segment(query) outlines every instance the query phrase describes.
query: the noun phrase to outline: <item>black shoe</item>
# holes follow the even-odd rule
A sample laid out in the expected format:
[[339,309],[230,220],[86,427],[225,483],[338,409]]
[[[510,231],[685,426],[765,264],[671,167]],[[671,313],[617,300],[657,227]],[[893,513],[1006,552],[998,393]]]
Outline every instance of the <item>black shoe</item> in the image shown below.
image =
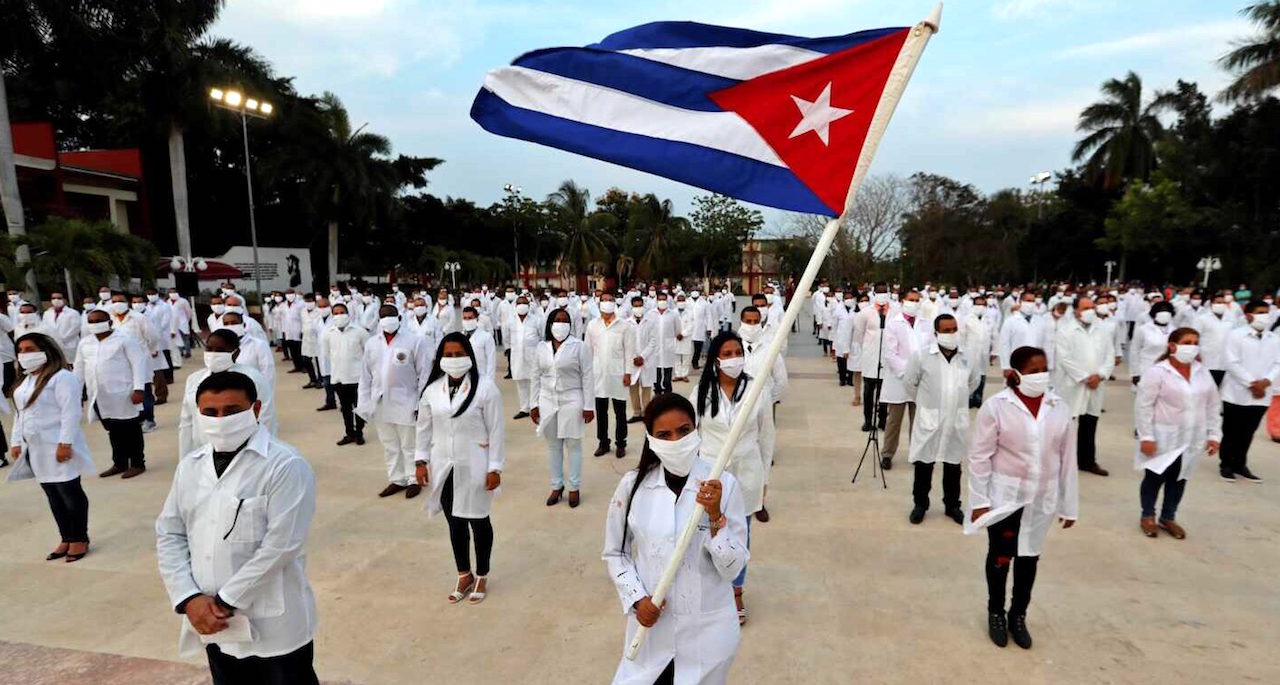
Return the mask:
[[1245,465],[1235,470],[1234,474],[1247,481],[1253,483],[1259,483],[1263,482],[1263,479],[1251,472]]
[[872,428],[871,424],[869,423],[864,422],[861,427],[861,431],[864,432],[871,432]]
[[956,524],[963,525],[964,521],[964,515],[962,510],[957,507],[953,507],[945,509],[945,515],[949,518],[953,520]]
[[1024,649],[1030,649],[1032,645],[1032,638],[1027,629],[1025,619],[1025,615],[1021,615],[1010,613],[1008,616],[1008,630],[1015,644]]
[[0,454],[0,468],[9,466],[9,460],[4,456]]
[[337,410],[337,406],[332,404],[326,404],[316,409],[316,411],[321,412],[333,410]]
[[1225,481],[1231,482],[1235,482],[1236,480],[1234,472],[1230,469],[1225,467],[1220,467],[1220,478]]
[[616,448],[615,456],[619,459],[626,457],[626,445],[622,443],[619,443]]
[[643,421],[643,417],[639,416],[634,416],[627,420],[627,424],[632,424],[639,423]]
[[351,435],[346,435],[340,440],[335,444],[338,446],[344,446],[350,444],[356,443],[357,440],[355,436]]
[[355,442],[359,447],[367,443],[362,433],[358,433],[355,437]]
[[1008,642],[1008,630],[1005,615],[1001,612],[989,613],[989,636],[993,643],[1002,648],[1006,647]]
[[611,450],[610,445],[601,443],[593,455],[595,457],[600,457],[608,454]]
[[892,469],[892,461],[890,457],[881,457],[880,463],[882,470],[887,471]]
[[925,519],[926,509],[919,506],[916,506],[910,514],[909,521],[914,525],[920,524]]
[[509,373],[502,378],[506,379],[511,379],[514,377]]
[[520,420],[530,416],[529,412],[521,411],[512,417],[515,420]]

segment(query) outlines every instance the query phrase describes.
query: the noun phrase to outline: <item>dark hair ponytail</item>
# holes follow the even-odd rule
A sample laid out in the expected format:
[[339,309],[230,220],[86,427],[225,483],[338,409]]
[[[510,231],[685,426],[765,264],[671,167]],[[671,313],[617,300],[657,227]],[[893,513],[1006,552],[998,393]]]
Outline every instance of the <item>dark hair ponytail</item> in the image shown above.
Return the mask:
[[656,419],[669,411],[680,411],[686,414],[692,423],[697,424],[697,417],[690,401],[681,395],[673,393],[664,393],[653,398],[646,407],[643,416],[643,422],[646,432],[646,437],[642,447],[639,464],[636,469],[636,477],[628,496],[624,513],[624,526],[620,551],[625,552],[629,521],[629,514],[635,495],[649,471],[659,467],[661,463],[659,457],[650,448],[647,435],[651,432]]
[[[726,331],[715,336],[709,344],[708,358],[698,383],[697,396],[697,418],[706,414],[708,401],[710,400],[710,417],[717,416],[719,408],[719,392],[715,391],[718,387],[718,358],[721,348],[729,341],[736,341],[742,348],[742,340],[737,334],[731,331]],[[743,396],[748,375],[744,371],[737,380],[732,399],[736,402]]]

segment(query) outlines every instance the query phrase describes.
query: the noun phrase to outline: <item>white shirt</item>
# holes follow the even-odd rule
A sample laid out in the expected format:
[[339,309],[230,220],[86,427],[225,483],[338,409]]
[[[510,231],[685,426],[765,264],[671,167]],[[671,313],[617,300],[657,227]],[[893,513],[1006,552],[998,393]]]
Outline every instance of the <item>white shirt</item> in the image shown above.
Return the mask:
[[270,383],[274,386],[275,378],[275,368],[274,357],[270,348],[265,342],[247,334],[240,337],[240,350],[236,363],[252,367],[258,370],[264,381]]
[[1193,327],[1200,332],[1199,346],[1203,363],[1210,370],[1225,370],[1225,351],[1227,337],[1233,329],[1233,324],[1227,313],[1220,317],[1205,309],[1205,312],[1193,322]]
[[428,350],[423,338],[406,333],[397,333],[388,344],[385,334],[380,332],[366,340],[361,367],[356,413],[367,421],[376,421],[401,425],[415,425],[414,413],[418,406],[418,401],[432,367],[432,352]]
[[966,452],[969,423],[968,398],[978,386],[984,365],[972,364],[962,351],[956,350],[949,362],[935,341],[934,342],[912,354],[903,376],[903,383],[908,395],[917,405],[916,417],[911,430],[909,462],[934,464],[938,460],[950,464],[961,464]]
[[[725,684],[741,638],[731,583],[748,562],[746,522],[739,485],[731,473],[721,474],[722,487],[721,508],[728,525],[711,537],[706,515],[693,537],[683,563],[678,568],[667,598],[667,606],[634,660],[620,659],[613,681],[617,685],[651,685],[674,659],[676,671],[675,683]],[[667,485],[660,465],[646,473],[632,499],[631,495],[638,473],[633,469],[622,476],[608,509],[603,556],[626,617],[626,645],[639,627],[632,605],[653,593],[675,548],[676,539],[696,505],[698,482],[709,477],[712,464],[703,459],[697,459],[678,497]]]
[[[763,494],[773,457],[774,441],[769,438],[773,429],[771,406],[762,395],[755,408],[756,416],[748,419],[725,471],[731,473],[741,486],[744,515],[751,515],[763,508]],[[740,399],[735,402],[723,392],[717,380],[709,392],[702,411],[698,418],[698,429],[701,436],[700,456],[714,464],[727,440],[732,422],[743,405],[750,385],[743,384]],[[689,399],[697,413],[699,388],[695,384]],[[712,394],[718,395],[718,410],[715,416],[711,415]]]
[[534,354],[538,344],[542,341],[541,318],[531,312],[522,319],[517,315],[513,314],[504,335],[504,345],[511,350],[510,360],[511,374],[515,380],[531,380],[536,372]]
[[301,341],[303,329],[302,328],[302,312],[305,307],[304,303],[296,299],[292,303],[287,300],[279,306],[281,307],[283,316],[283,336],[288,341]]
[[1087,328],[1074,315],[1059,326],[1056,339],[1057,361],[1053,375],[1055,391],[1067,402],[1073,416],[1087,415],[1100,416],[1102,408],[1104,387],[1101,382],[1097,388],[1089,389],[1084,382],[1092,375],[1098,375],[1103,383],[1108,380],[1114,368],[1114,350],[1108,331],[1096,321]]
[[73,365],[74,373],[86,389],[88,401],[86,405],[93,414],[106,419],[128,420],[138,417],[143,404],[133,404],[131,396],[134,391],[145,391],[145,385],[153,379],[148,356],[137,340],[123,331],[113,331],[100,341],[95,335],[88,335],[80,342]]
[[658,322],[656,313],[645,313],[638,322],[634,316],[628,317],[628,323],[633,330],[634,340],[634,356],[640,356],[643,361],[642,365],[636,366],[633,359],[628,361],[626,366],[627,372],[632,376],[631,380],[633,385],[651,386],[657,381],[657,357],[660,345],[658,335]]
[[442,375],[426,388],[417,406],[415,461],[427,461],[431,492],[425,508],[430,517],[442,512],[440,500],[448,475],[453,474],[453,516],[466,519],[482,519],[490,515],[493,497],[501,490],[486,490],[487,473],[502,471],[505,461],[505,432],[501,393],[492,379],[479,377],[475,393],[465,411],[455,417],[472,390],[470,375],[464,378],[454,394],[450,397],[448,375]]
[[496,370],[496,343],[492,333],[482,328],[478,328],[470,333],[465,333],[470,340],[478,369],[481,376],[490,379],[494,378]]
[[676,345],[676,333],[680,331],[681,323],[679,314],[674,310],[669,308],[665,310],[654,308],[654,330],[655,340],[657,344],[654,361],[656,368],[670,368],[675,365]]
[[550,422],[555,421],[555,437],[561,439],[579,439],[583,437],[585,423],[582,414],[584,410],[594,411],[593,393],[594,376],[591,353],[587,344],[569,335],[560,345],[559,349],[553,352],[552,341],[544,341],[538,347],[535,354],[537,372],[531,384],[530,405],[539,407],[538,435],[542,435]]
[[[248,643],[220,643],[223,653],[234,658],[279,656],[295,651],[313,640],[317,629],[316,603],[305,572],[305,546],[315,509],[315,479],[310,466],[293,447],[274,438],[261,426],[219,477],[215,471],[212,445],[205,445],[179,460],[169,494],[156,523],[156,548],[160,570],[172,607],[197,594],[216,595],[250,620],[255,640]],[[191,656],[202,650],[198,635],[187,620],[182,618],[179,646],[181,656]]]
[[410,310],[404,318],[403,325],[407,331],[424,338],[428,347],[434,351],[443,337],[439,320],[429,312],[423,316],[421,320]]
[[[185,380],[178,427],[179,439],[179,458],[209,443],[208,437],[195,428],[194,417],[198,414],[197,393],[200,384],[210,376],[211,372],[207,367],[192,372]],[[277,435],[279,427],[276,415],[273,384],[266,381],[255,367],[235,363],[227,371],[240,373],[250,378],[254,383],[261,406],[259,414],[259,423],[266,428],[273,436]]]
[[883,340],[883,364],[886,371],[881,392],[881,402],[887,404],[899,404],[911,401],[903,383],[903,376],[910,358],[916,351],[925,347],[933,341],[932,323],[921,316],[915,317],[914,324],[909,324],[902,312],[889,317],[886,324]]
[[623,375],[630,372],[634,355],[634,329],[625,321],[616,315],[607,325],[603,318],[594,319],[587,325],[586,342],[592,354],[594,382],[594,397],[624,400],[628,400],[628,391],[623,382]]
[[1140,377],[1147,369],[1151,367],[1167,348],[1168,342],[1168,336],[1176,329],[1170,324],[1161,326],[1151,321],[1136,326],[1129,352],[1130,373],[1132,377]]
[[[1221,394],[1223,402],[1245,406],[1268,406],[1280,383],[1280,337],[1270,331],[1259,333],[1246,325],[1228,334],[1225,348],[1225,375],[1222,385]],[[1265,378],[1270,379],[1271,383],[1262,398],[1254,398],[1248,384]]]
[[[1206,368],[1198,362],[1192,362],[1190,379],[1184,378],[1168,359],[1155,365],[1140,379],[1135,404],[1135,426],[1138,438],[1135,448],[1135,470],[1147,469],[1162,475],[1177,458],[1182,457],[1179,480],[1186,480],[1193,473],[1198,462],[1205,454],[1207,441],[1222,441],[1222,424],[1220,398],[1217,386]],[[1156,454],[1149,458],[1140,451],[1141,441],[1156,441]]]
[[323,374],[329,376],[330,383],[336,385],[359,384],[365,345],[370,336],[368,332],[356,325],[348,324],[345,328],[329,327],[322,336],[320,357]]
[[1002,370],[1010,370],[1010,355],[1017,349],[1024,346],[1039,348],[1049,353],[1046,347],[1051,341],[1046,338],[1045,329],[1039,320],[1039,316],[1033,315],[1030,320],[1019,311],[1011,313],[1005,320],[1001,328],[997,348],[1000,366]]
[[[94,472],[94,466],[80,422],[81,410],[80,403],[82,388],[80,380],[68,370],[60,369],[49,379],[38,398],[28,406],[35,389],[36,377],[30,374],[14,389],[13,398],[16,411],[10,434],[15,445],[20,445],[35,477],[41,483],[67,482]],[[72,458],[66,462],[58,462],[56,456],[57,444],[67,444],[72,446]]]
[[81,335],[82,318],[79,312],[65,305],[60,312],[52,307],[43,313],[43,325],[59,344],[67,360],[74,360]]

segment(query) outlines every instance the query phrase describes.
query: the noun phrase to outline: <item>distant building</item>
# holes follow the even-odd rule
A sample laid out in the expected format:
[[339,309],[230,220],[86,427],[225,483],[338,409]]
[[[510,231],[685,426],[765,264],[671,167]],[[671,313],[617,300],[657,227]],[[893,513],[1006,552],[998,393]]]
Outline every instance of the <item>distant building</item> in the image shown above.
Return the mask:
[[742,289],[743,294],[752,294],[761,292],[766,281],[781,280],[778,252],[785,243],[783,239],[758,238],[746,241],[743,246],[741,268],[740,272],[733,275]]

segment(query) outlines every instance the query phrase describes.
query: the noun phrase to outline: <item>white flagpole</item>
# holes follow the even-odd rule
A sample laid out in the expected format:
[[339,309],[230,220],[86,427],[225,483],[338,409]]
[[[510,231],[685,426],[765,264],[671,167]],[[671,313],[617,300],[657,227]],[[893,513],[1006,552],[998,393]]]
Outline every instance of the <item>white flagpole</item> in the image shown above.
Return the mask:
[[[786,335],[797,318],[803,301],[807,297],[818,272],[863,181],[883,135],[906,86],[930,39],[939,30],[942,6],[939,2],[927,18],[913,28],[902,47],[884,88],[856,166],[843,214],[826,225],[781,322],[768,348],[761,368],[771,369],[780,352]],[[696,505],[677,542],[676,548],[651,596],[654,606],[662,606],[699,522],[705,512],[701,505]],[[761,381],[750,384],[743,409],[737,413],[727,438],[708,478],[717,480],[726,466],[766,384]],[[648,629],[640,625],[626,652],[626,658],[634,660],[647,635]]]

